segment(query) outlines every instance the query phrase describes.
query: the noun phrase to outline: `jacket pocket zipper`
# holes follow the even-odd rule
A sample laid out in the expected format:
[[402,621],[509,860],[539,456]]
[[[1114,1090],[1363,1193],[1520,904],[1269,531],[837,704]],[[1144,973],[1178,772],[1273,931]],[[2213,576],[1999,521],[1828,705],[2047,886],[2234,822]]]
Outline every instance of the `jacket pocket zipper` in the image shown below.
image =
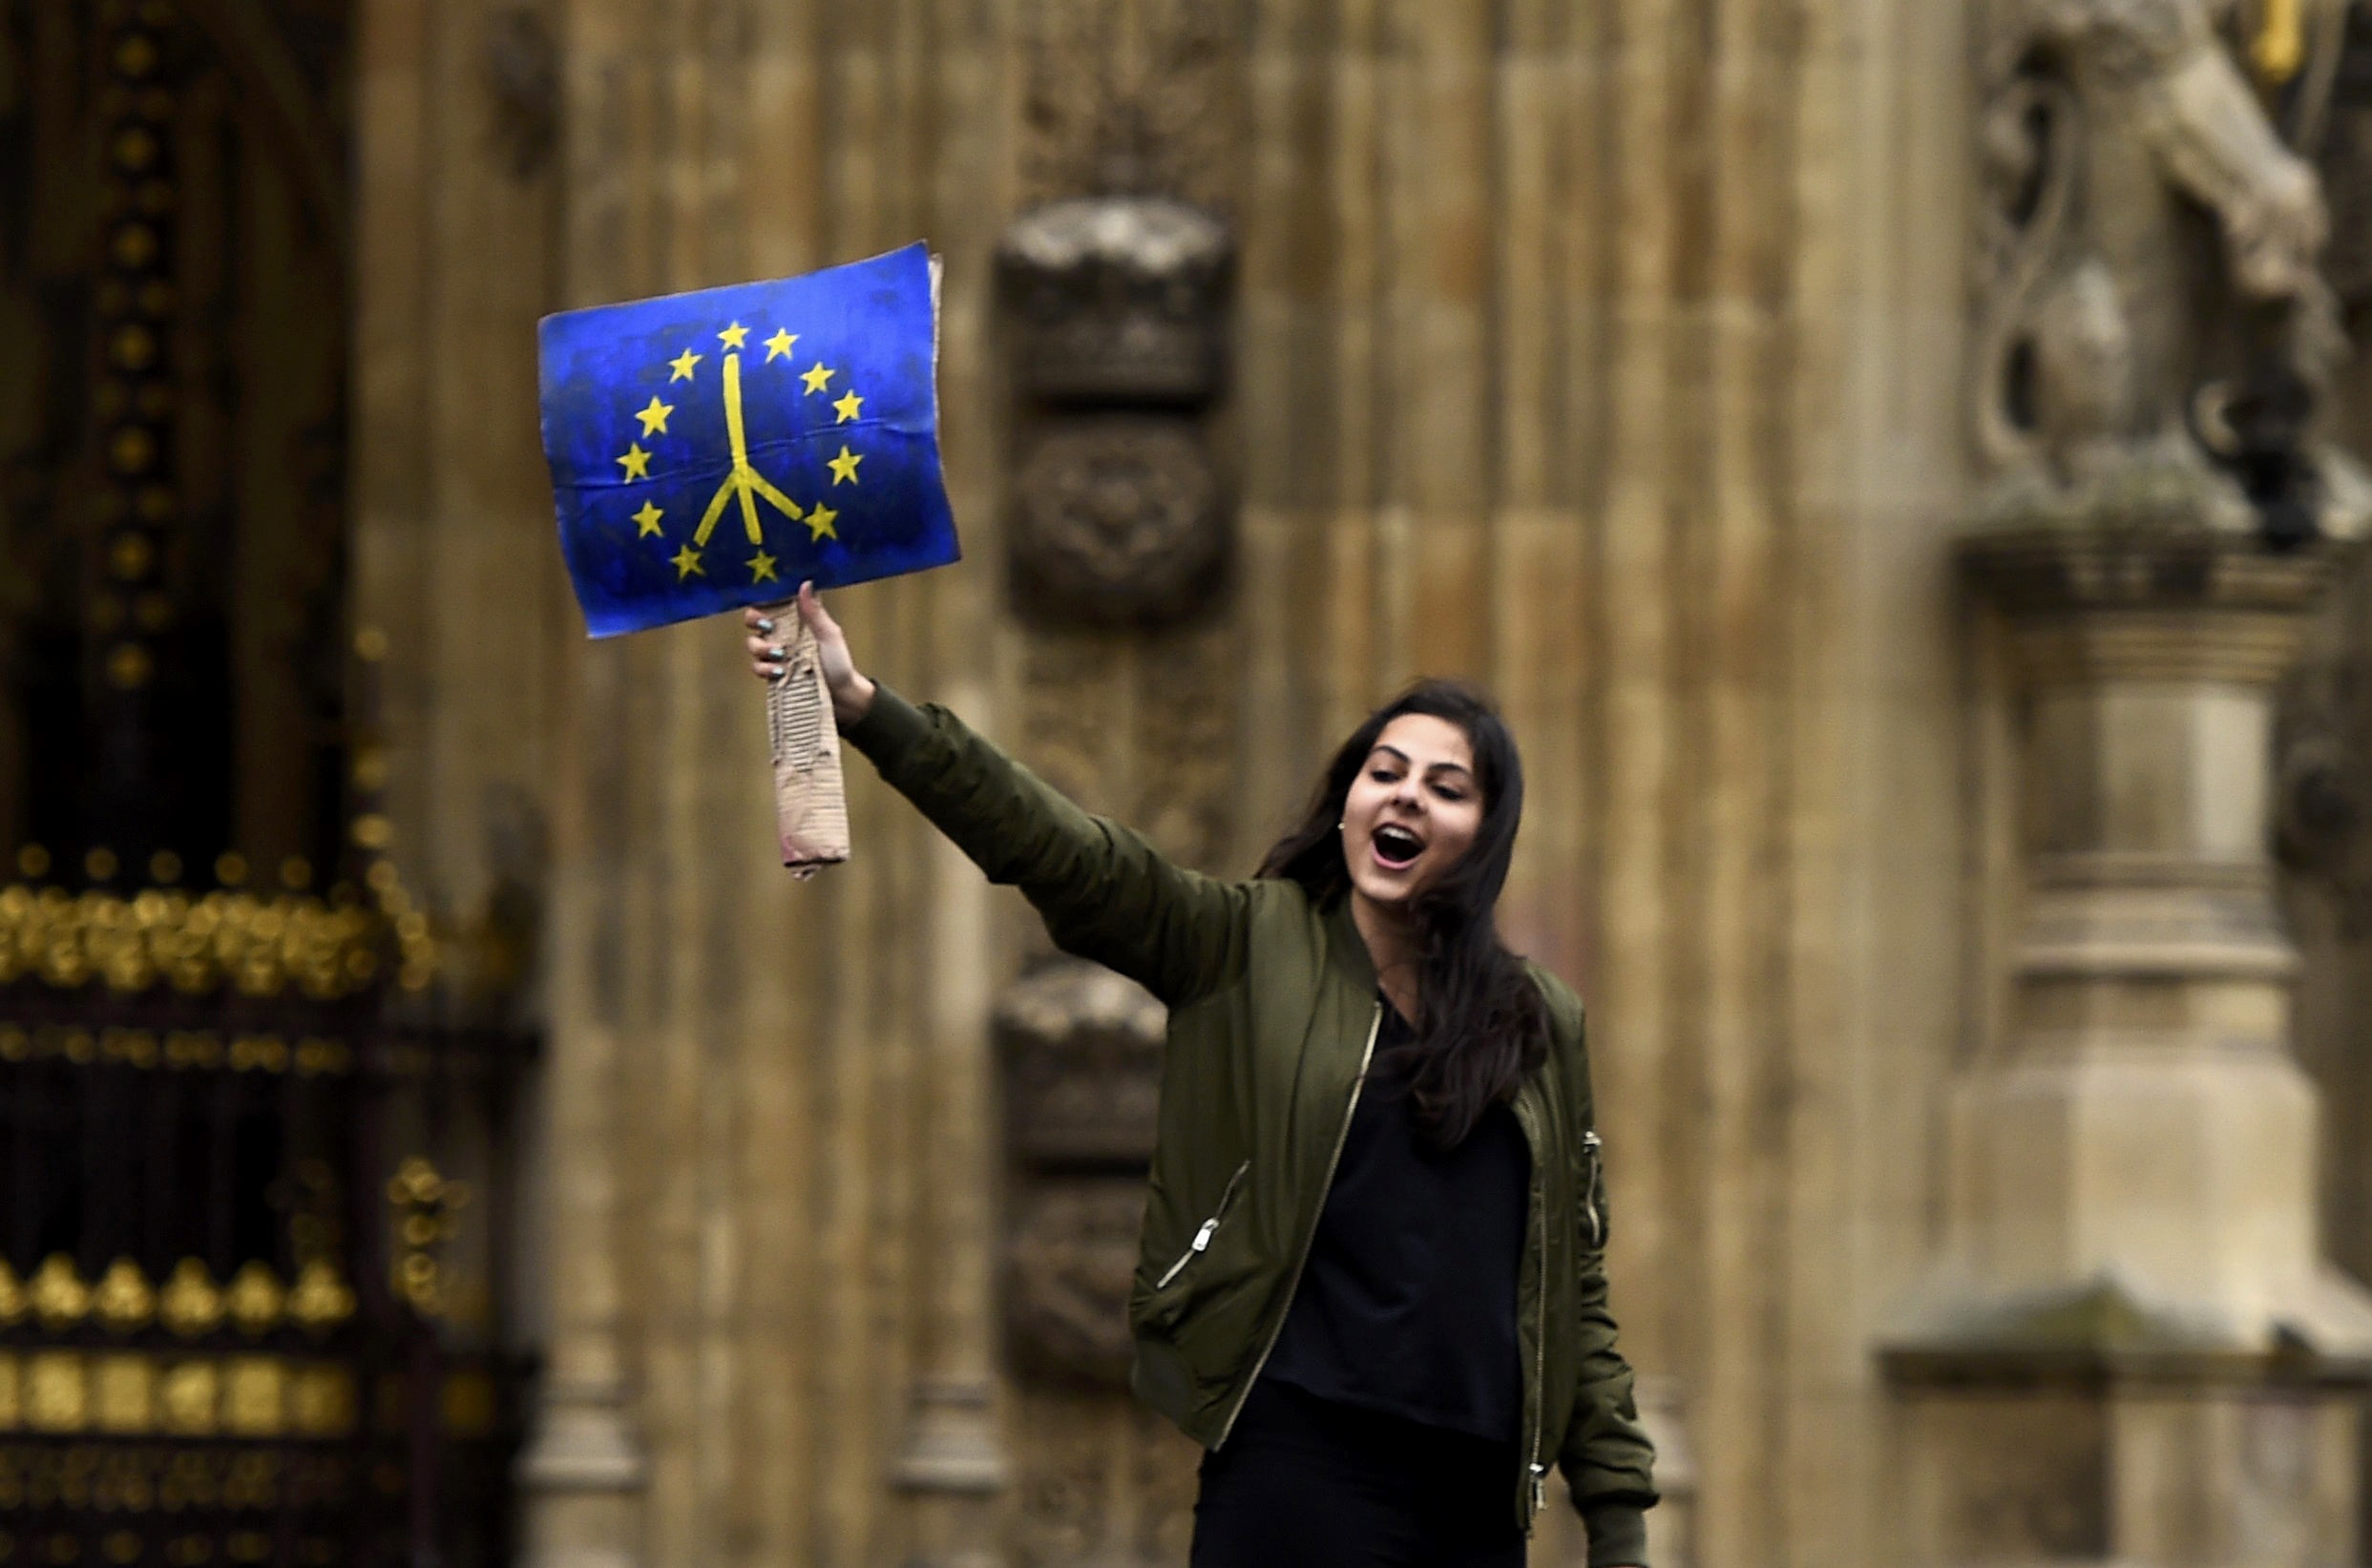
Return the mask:
[[1594,1130],[1584,1133],[1584,1147],[1586,1157],[1582,1206],[1589,1225],[1589,1244],[1592,1251],[1602,1247],[1605,1241],[1605,1223],[1599,1209],[1597,1197],[1602,1159],[1602,1139]]
[[1187,1248],[1155,1282],[1155,1290],[1165,1288],[1199,1255],[1207,1250],[1232,1203],[1239,1185],[1249,1171],[1251,1160],[1247,1160],[1240,1165],[1228,1183],[1213,1213],[1199,1227]]

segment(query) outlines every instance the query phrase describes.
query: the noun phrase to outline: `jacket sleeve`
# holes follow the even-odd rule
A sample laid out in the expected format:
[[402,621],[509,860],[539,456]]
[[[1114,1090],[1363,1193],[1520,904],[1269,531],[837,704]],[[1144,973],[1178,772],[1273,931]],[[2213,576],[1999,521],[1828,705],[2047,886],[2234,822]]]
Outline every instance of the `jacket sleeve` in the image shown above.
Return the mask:
[[1558,1459],[1589,1535],[1589,1568],[1644,1568],[1648,1561],[1645,1511],[1658,1499],[1652,1479],[1653,1450],[1635,1408],[1632,1372],[1615,1347],[1615,1325],[1606,1306],[1606,1283],[1601,1255],[1584,1259],[1579,1299],[1581,1355],[1576,1401]]
[[1247,889],[1174,866],[1136,832],[1086,812],[935,703],[916,708],[879,683],[869,713],[846,732],[848,742],[872,761],[883,779],[910,800],[997,884],[1017,886],[1039,910],[1059,948],[1128,975],[1171,1006],[1214,990],[1242,966]]
[[[1576,1244],[1577,1384],[1571,1416],[1559,1452],[1559,1463],[1589,1536],[1589,1568],[1644,1568],[1648,1561],[1645,1512],[1658,1500],[1653,1479],[1654,1450],[1636,1409],[1631,1369],[1617,1348],[1617,1326],[1609,1309],[1605,1253],[1608,1223],[1602,1159],[1589,1148],[1576,1176],[1581,1232]],[[1570,1011],[1581,1133],[1594,1130],[1595,1118],[1578,1002],[1567,991],[1551,1007]]]

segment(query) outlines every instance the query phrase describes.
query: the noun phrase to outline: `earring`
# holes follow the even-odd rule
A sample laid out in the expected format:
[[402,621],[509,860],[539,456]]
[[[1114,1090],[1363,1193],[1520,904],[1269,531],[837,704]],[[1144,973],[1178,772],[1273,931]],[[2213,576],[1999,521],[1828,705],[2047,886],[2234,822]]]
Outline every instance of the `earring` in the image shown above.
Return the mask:
[[1345,827],[1347,819],[1339,819],[1336,826],[1338,832],[1343,831]]

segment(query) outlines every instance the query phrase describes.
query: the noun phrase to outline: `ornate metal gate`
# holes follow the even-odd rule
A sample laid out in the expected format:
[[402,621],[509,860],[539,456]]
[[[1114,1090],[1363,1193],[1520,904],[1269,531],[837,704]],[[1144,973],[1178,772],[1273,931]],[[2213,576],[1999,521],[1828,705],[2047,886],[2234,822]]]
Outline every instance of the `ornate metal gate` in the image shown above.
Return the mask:
[[0,1563],[127,1568],[364,1562],[481,1565],[508,1556],[505,1494],[519,1369],[502,1345],[496,1290],[515,1033],[471,1023],[439,976],[447,950],[400,880],[378,794],[386,767],[368,725],[378,638],[344,627],[344,394],[348,307],[346,0],[0,0],[0,835],[17,878],[0,886]]
[[503,1496],[517,1369],[495,1348],[453,1332],[487,1315],[470,1270],[456,1281],[445,1256],[480,1196],[418,1151],[460,1123],[499,1130],[512,1042],[500,1036],[410,1030],[386,1022],[376,984],[320,985],[332,965],[347,975],[400,961],[401,944],[375,910],[296,897],[65,894],[13,885],[0,897],[0,1560],[53,1564],[486,1563],[505,1555]]

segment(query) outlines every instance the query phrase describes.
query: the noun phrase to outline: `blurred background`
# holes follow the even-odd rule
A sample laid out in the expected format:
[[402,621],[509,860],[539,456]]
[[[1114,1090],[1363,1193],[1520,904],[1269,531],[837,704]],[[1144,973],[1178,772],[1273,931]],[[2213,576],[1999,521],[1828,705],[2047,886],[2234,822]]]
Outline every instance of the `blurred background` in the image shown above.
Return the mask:
[[[2354,541],[2372,518],[2372,6],[2354,0],[165,0],[0,1],[0,1563],[212,1565],[1183,1564],[1196,1453],[1126,1396],[1124,1322],[1163,1017],[1149,996],[1052,953],[1037,925],[856,766],[854,861],[800,885],[775,867],[761,697],[723,622],[591,643],[563,579],[537,432],[534,323],[550,310],[797,272],[927,239],[944,260],[941,420],[965,562],[835,596],[862,662],[911,698],[946,701],[1064,788],[1200,868],[1246,873],[1356,720],[1420,672],[1486,681],[1525,746],[1529,806],[1503,927],[1585,995],[1610,1179],[1613,1301],[1662,1455],[1657,1568],[2114,1562],[2330,1565],[2363,1558],[2372,1215],[2372,584]],[[1579,1524],[1557,1508],[1533,1560],[1583,1562]]]

